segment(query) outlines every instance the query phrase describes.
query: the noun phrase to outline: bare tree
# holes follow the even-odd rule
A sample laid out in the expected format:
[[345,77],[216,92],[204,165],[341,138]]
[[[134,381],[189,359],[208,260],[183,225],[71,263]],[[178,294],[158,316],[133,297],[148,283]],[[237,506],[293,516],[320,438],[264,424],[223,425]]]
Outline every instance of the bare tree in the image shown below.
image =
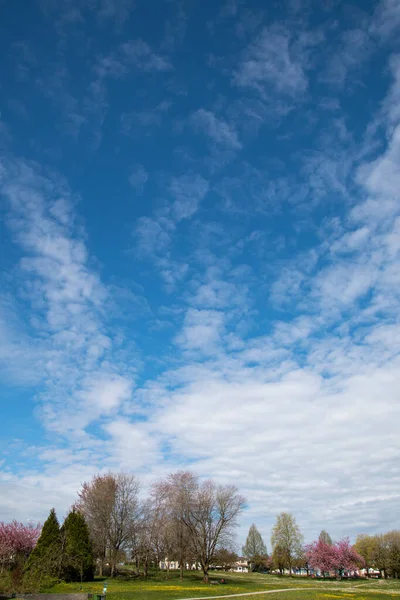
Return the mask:
[[138,497],[139,489],[139,484],[134,476],[112,473],[102,476],[98,475],[93,478],[92,482],[83,484],[76,507],[82,511],[88,524],[97,557],[99,558],[100,574],[102,574],[105,562],[108,558],[112,578],[115,574],[117,561],[121,551],[125,549],[132,537],[132,530],[137,525],[140,509]]
[[162,507],[165,531],[169,534],[164,539],[164,546],[167,552],[167,556],[171,558],[170,553],[174,553],[179,562],[180,570],[180,579],[183,579],[185,564],[190,561],[191,555],[193,555],[192,544],[190,533],[184,519],[189,507],[187,502],[190,502],[197,485],[197,481],[193,473],[181,471],[170,475],[165,479],[158,482],[154,485],[152,491],[153,497],[157,499],[158,504]]
[[82,489],[78,493],[78,501],[75,507],[82,512],[88,525],[94,550],[95,557],[98,561],[99,571],[99,575],[102,576],[109,548],[109,534],[111,523],[111,518],[113,507],[115,503],[117,485],[116,476],[110,474],[105,475],[97,475],[93,477],[92,481],[82,485]]
[[116,564],[119,553],[125,548],[132,536],[131,534],[139,518],[140,511],[139,498],[139,483],[134,476],[119,474],[116,477],[116,491],[114,504],[112,508],[109,533],[110,556],[111,578],[115,575]]
[[142,506],[141,517],[138,526],[133,532],[136,539],[135,550],[135,557],[138,568],[143,567],[143,573],[146,578],[150,565],[153,560],[159,562],[162,551],[161,543],[162,545],[163,528],[162,515],[158,507],[152,499],[148,499]]
[[292,572],[292,568],[295,562],[302,554],[302,549],[303,537],[293,515],[286,513],[282,513],[278,516],[272,532],[271,541],[274,556],[279,556],[280,565],[283,564],[288,567],[290,575]]
[[183,516],[183,521],[188,530],[199,562],[204,574],[204,581],[209,582],[208,573],[211,561],[218,547],[223,547],[227,548],[231,545],[234,529],[237,523],[237,517],[244,508],[245,500],[238,492],[236,486],[220,486],[209,480],[202,483],[198,483],[188,491],[188,497],[185,503],[185,510]]

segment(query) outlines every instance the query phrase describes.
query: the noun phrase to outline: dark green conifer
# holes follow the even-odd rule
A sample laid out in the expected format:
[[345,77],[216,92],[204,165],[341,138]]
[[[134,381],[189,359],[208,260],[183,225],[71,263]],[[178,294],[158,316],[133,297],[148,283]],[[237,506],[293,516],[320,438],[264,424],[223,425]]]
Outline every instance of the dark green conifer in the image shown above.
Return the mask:
[[88,528],[83,515],[74,508],[66,518],[62,528],[63,540],[63,548],[62,577],[67,581],[87,581],[93,579],[94,571],[93,551]]
[[58,577],[60,573],[61,555],[62,548],[60,528],[56,514],[54,509],[51,509],[49,516],[45,522],[42,529],[41,534],[35,547],[30,555],[27,563],[26,570],[40,574],[40,576]]

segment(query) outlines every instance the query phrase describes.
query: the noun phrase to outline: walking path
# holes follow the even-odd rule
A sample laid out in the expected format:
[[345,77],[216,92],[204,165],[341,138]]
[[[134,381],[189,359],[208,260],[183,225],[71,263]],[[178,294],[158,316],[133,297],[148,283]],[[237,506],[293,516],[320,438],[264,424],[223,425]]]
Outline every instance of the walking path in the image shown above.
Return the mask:
[[[301,587],[295,587],[279,589],[275,589],[253,592],[238,593],[229,595],[225,595],[191,598],[183,598],[178,600],[207,600],[224,599],[255,596],[266,594],[273,594],[282,592],[297,591],[304,591],[308,589],[326,591],[326,590],[335,591],[352,591],[366,584],[359,584],[354,586],[345,588],[341,587],[322,587],[318,586],[312,587],[305,586]],[[391,595],[395,592],[397,594],[399,590],[394,590],[386,589],[384,590],[380,589],[377,593]],[[378,591],[373,589],[370,591]]]
[[226,598],[232,598],[249,596],[253,596],[265,594],[284,592],[287,591],[303,590],[306,588],[295,588],[291,587],[293,588],[279,589],[269,590],[253,592],[241,593],[229,595],[212,596],[208,597],[189,598],[179,599],[182,600],[210,600]]

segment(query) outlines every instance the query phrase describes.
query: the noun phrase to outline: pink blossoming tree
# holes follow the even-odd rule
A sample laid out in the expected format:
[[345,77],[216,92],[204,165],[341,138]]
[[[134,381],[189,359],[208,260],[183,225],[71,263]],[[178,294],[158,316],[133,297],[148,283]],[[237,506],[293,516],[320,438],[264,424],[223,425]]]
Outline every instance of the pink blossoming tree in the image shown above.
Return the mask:
[[5,566],[9,566],[19,558],[26,558],[34,548],[39,537],[41,529],[41,525],[23,524],[14,520],[10,523],[0,522],[0,559],[1,571]]
[[333,544],[329,544],[320,539],[314,542],[306,547],[306,555],[308,563],[312,568],[320,570],[324,576],[333,571],[340,577],[346,572],[352,572],[364,565],[364,560],[354,549],[351,545],[349,539],[345,538]]

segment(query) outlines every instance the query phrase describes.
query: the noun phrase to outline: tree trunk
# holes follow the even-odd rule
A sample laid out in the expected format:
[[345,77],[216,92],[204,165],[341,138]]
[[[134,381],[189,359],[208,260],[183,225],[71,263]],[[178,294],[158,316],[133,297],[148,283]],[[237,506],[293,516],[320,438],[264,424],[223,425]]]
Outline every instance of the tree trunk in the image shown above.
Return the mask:
[[207,564],[203,565],[202,564],[203,575],[204,573],[204,577],[203,579],[204,583],[209,583],[209,574],[208,576],[209,565]]
[[183,561],[184,563],[183,554],[181,550],[179,563],[180,565],[180,580],[183,580]]

